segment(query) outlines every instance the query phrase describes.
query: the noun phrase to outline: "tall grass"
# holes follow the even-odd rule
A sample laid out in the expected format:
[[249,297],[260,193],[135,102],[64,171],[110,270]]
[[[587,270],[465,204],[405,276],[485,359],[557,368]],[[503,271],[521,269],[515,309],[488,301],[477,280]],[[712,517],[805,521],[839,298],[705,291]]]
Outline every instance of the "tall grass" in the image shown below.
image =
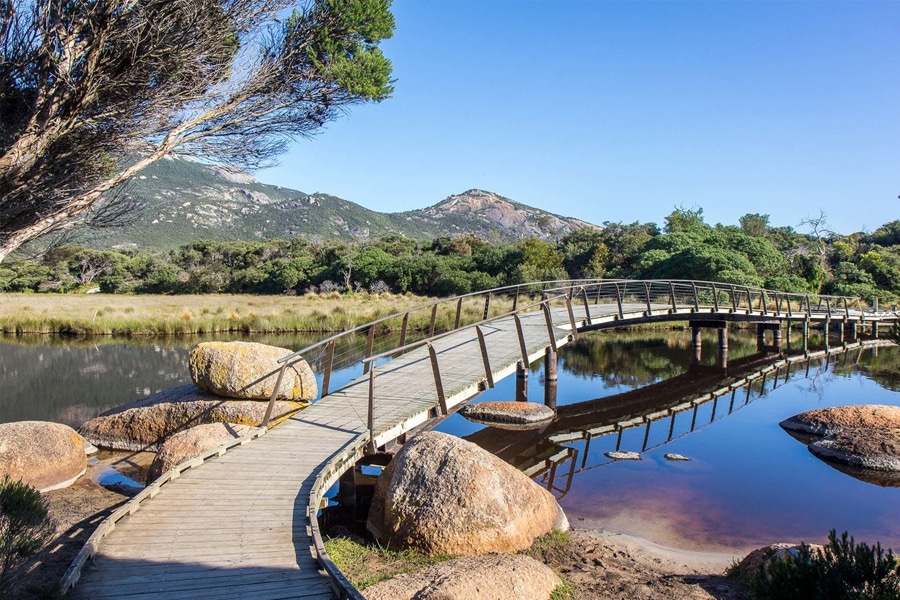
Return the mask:
[[[310,294],[296,297],[284,296],[210,295],[175,296],[60,295],[0,294],[0,333],[7,335],[40,334],[129,336],[226,333],[338,332],[426,303],[430,299],[414,296],[364,293],[345,296]],[[399,319],[396,324],[390,323],[385,327],[399,327]],[[420,327],[422,319],[417,317],[417,323]]]

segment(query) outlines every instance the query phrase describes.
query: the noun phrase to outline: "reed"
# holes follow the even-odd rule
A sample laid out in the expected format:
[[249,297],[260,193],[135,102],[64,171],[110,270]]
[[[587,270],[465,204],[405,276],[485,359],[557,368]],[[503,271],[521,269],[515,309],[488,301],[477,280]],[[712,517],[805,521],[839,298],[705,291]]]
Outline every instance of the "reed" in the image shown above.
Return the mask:
[[[242,295],[140,296],[105,295],[64,295],[0,294],[0,333],[7,335],[41,334],[129,336],[228,333],[338,332],[427,303],[431,299],[409,295],[359,293],[353,295],[253,296]],[[421,326],[426,317],[417,314],[410,318],[410,326]],[[389,329],[400,325],[398,321],[384,325]]]

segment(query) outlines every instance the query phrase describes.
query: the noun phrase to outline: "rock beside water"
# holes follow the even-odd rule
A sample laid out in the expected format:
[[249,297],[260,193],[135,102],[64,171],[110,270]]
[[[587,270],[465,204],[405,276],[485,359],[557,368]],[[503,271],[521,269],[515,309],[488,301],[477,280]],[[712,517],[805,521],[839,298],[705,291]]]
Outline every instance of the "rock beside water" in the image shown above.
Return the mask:
[[[258,401],[226,399],[200,391],[193,384],[186,384],[121,406],[106,412],[82,425],[79,431],[89,442],[100,447],[132,451],[147,450],[156,451],[167,438],[181,431],[206,423],[228,423],[251,426],[259,426],[267,410],[267,403]],[[273,421],[297,411],[308,404],[298,402],[276,401],[272,416]]]
[[12,480],[20,480],[43,492],[67,487],[85,472],[87,464],[85,449],[82,437],[72,428],[64,424],[40,421],[22,421],[0,424],[0,478],[8,474]]
[[804,412],[784,420],[780,423],[781,427],[789,431],[824,436],[848,428],[900,428],[900,407],[887,405],[857,405],[853,406],[833,407]]
[[483,402],[464,406],[459,412],[463,417],[471,421],[502,429],[511,429],[515,430],[539,428],[551,422],[556,416],[554,409],[544,405],[531,402],[499,401],[501,402]]
[[201,455],[208,451],[239,438],[252,434],[257,428],[245,425],[226,423],[210,423],[197,426],[175,434],[168,438],[160,446],[159,450],[148,471],[147,480],[147,485],[173,467],[183,462]]
[[431,431],[419,434],[405,444],[379,477],[369,513],[367,527],[381,543],[395,549],[413,549],[431,556],[444,554],[471,555],[493,552],[515,552],[529,547],[536,538],[555,529],[568,530],[568,520],[553,496],[512,466],[474,444],[446,434]]
[[882,485],[897,485],[896,481],[889,479],[882,483],[878,479],[865,476],[865,470],[893,473],[900,473],[900,407],[885,405],[858,405],[856,406],[834,407],[809,411],[784,420],[780,424],[786,431],[822,437],[808,444],[809,451],[820,459],[863,471],[854,473],[853,476]]
[[[282,365],[277,361],[290,354],[291,350],[250,342],[205,342],[199,344],[191,351],[189,359],[190,374],[195,385],[202,390],[225,397],[245,399],[268,400],[274,391]],[[303,358],[290,361],[278,389],[277,399],[310,401],[316,398],[318,391],[316,380],[310,366]]]
[[480,556],[461,558],[439,563],[413,573],[401,575],[367,588],[364,593],[368,600],[469,600],[476,598],[480,600],[546,600],[561,582],[558,576],[547,566],[528,556],[508,554],[488,554]]

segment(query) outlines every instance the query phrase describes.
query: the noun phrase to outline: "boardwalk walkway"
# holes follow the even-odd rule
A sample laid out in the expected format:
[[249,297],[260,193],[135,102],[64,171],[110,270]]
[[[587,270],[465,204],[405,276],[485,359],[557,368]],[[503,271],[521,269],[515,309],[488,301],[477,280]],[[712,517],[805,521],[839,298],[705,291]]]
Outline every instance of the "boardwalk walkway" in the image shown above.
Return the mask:
[[[323,575],[315,558],[309,510],[315,510],[323,478],[325,487],[362,453],[369,438],[370,385],[374,385],[375,408],[372,435],[378,446],[425,422],[439,405],[433,358],[423,345],[387,362],[376,362],[377,377],[363,376],[338,389],[240,449],[208,460],[201,468],[190,468],[148,489],[150,498],[132,502],[125,511],[131,516],[109,520],[93,536],[83,555],[93,557],[79,573],[76,567],[66,583],[77,583],[69,597],[77,599],[226,598],[243,599],[334,598],[333,579]],[[575,329],[591,329],[664,319],[683,319],[698,312],[697,287],[692,283],[693,302],[675,302],[675,288],[670,283],[651,301],[651,286],[642,283],[644,302],[625,303],[625,285],[597,284],[597,302],[588,302],[584,288],[579,288],[584,300],[574,317],[571,305],[521,313],[517,320],[509,315],[481,324],[487,361],[474,327],[464,328],[432,340],[447,408],[452,409],[475,395],[485,383],[487,366],[496,381],[514,372],[525,351],[530,362],[543,356],[548,346],[566,344]],[[716,306],[705,311],[703,317],[777,319],[762,297],[755,313],[747,290],[747,310],[739,309],[736,291],[729,291],[731,300],[718,307],[720,291],[713,290]],[[599,303],[603,285],[614,285],[616,301]],[[863,320],[862,312],[845,309],[843,318]],[[814,316],[807,297],[807,316]],[[671,288],[671,304],[663,297]]]
[[[321,575],[313,557],[306,513],[310,488],[323,465],[367,433],[368,377],[362,377],[300,412],[255,441],[192,470],[162,488],[155,497],[106,536],[69,597],[78,599],[221,598],[250,599],[335,598],[327,578]],[[437,402],[429,354],[424,348],[398,358],[378,368],[376,431],[386,438],[424,421]],[[444,380],[458,382],[445,388],[448,405],[454,406],[474,395],[485,375],[477,338],[470,329],[435,341]],[[513,372],[521,354],[515,325],[510,320],[485,326],[485,336],[496,379]],[[548,343],[548,331],[542,314],[523,318],[523,332],[530,356],[540,357]],[[567,341],[568,331],[555,330],[560,345]]]

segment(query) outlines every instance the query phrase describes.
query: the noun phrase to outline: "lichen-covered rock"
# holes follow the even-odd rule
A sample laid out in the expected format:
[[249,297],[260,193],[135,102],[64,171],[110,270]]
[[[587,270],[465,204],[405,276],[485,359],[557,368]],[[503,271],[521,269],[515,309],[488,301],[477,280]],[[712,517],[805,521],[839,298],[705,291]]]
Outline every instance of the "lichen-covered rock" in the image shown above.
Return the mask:
[[900,407],[887,405],[878,405],[873,404],[823,408],[805,412],[786,419],[780,423],[781,427],[789,431],[824,436],[848,428],[856,427],[877,428],[900,428]]
[[85,472],[87,463],[84,444],[80,435],[72,428],[63,424],[40,421],[22,421],[0,424],[0,478],[8,474],[12,480],[20,480],[43,492],[66,487],[70,485]]
[[851,466],[882,471],[900,472],[900,428],[872,428],[854,427],[835,432],[822,439],[809,444],[808,448],[810,452],[819,458],[828,461],[834,461]]
[[472,443],[440,432],[425,432],[408,441],[379,477],[370,509],[367,527],[383,544],[396,549],[412,548],[427,555],[472,555],[493,552],[515,552],[529,547],[536,538],[555,529],[568,529],[568,520],[553,496],[514,467]]
[[[145,450],[157,451],[161,443],[174,434],[198,425],[217,422],[253,426],[259,426],[265,415],[268,403],[248,400],[231,400],[202,392],[190,383],[121,406],[106,412],[82,425],[78,430],[88,441],[99,447],[134,451]],[[307,403],[276,401],[271,418],[274,422],[304,407]]]
[[252,434],[257,428],[246,425],[227,423],[207,423],[179,432],[166,439],[161,445],[148,471],[147,480],[148,484],[173,467],[185,461],[196,457],[208,451],[239,438]]
[[364,594],[367,600],[488,600],[548,600],[555,588],[561,584],[559,577],[546,565],[528,556],[508,554],[489,554],[480,556],[460,558],[436,564],[419,571],[398,576],[365,589]]
[[551,422],[556,416],[554,409],[544,405],[531,402],[502,401],[498,402],[483,402],[464,406],[459,412],[463,417],[471,421],[502,429],[518,430],[539,428]]
[[[195,385],[201,389],[217,395],[234,398],[268,400],[274,391],[281,365],[278,360],[290,354],[291,350],[250,342],[205,342],[199,344],[191,351],[189,359],[190,374]],[[299,358],[291,361],[285,372],[276,398],[290,400],[314,400],[318,393],[317,384],[313,373],[306,360]]]

